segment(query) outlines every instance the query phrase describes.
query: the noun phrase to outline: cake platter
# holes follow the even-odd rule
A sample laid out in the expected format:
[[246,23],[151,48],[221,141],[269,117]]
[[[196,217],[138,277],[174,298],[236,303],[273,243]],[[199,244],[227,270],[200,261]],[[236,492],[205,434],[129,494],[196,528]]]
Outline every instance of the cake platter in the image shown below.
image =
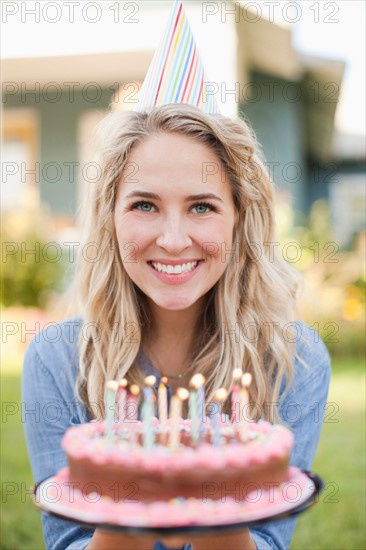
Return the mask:
[[176,498],[168,503],[160,502],[145,504],[133,500],[116,502],[109,498],[105,498],[96,493],[84,494],[68,481],[68,469],[65,468],[55,476],[50,477],[38,484],[34,491],[34,502],[41,509],[55,516],[92,528],[100,528],[132,534],[149,535],[172,535],[187,533],[202,533],[239,530],[263,522],[281,519],[302,513],[318,501],[318,496],[324,485],[322,480],[316,473],[291,467],[288,482],[270,490],[263,491],[255,487],[247,493],[245,502],[241,502],[231,496],[229,490],[227,497],[224,493],[220,500]]

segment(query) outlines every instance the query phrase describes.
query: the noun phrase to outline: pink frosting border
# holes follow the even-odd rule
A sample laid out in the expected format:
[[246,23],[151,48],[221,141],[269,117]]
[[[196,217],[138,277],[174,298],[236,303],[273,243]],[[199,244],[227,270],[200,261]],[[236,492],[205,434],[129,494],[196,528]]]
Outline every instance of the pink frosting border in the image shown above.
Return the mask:
[[[279,459],[289,454],[293,445],[294,436],[286,427],[279,425],[273,425],[265,421],[249,424],[249,441],[245,443],[234,442],[216,447],[208,443],[202,443],[195,449],[182,445],[175,451],[157,444],[150,450],[146,450],[139,445],[120,440],[116,441],[109,441],[103,434],[105,426],[104,422],[92,422],[69,428],[62,440],[62,447],[68,455],[78,460],[87,459],[97,465],[110,464],[139,467],[154,471],[163,471],[168,468],[172,471],[183,471],[202,466],[211,469],[220,469],[226,467],[245,467],[264,464],[271,460]],[[233,436],[233,425],[229,422],[220,424],[224,435]],[[181,420],[181,430],[190,433],[190,420]],[[129,423],[129,429],[141,432],[142,422]],[[159,429],[159,423],[156,418],[154,424],[157,434]]]
[[166,502],[158,501],[148,504],[137,502],[114,502],[110,497],[102,497],[96,493],[87,495],[83,494],[79,489],[73,487],[69,480],[69,473],[68,468],[62,469],[57,475],[41,484],[38,490],[42,494],[37,494],[38,504],[43,508],[74,520],[92,523],[139,527],[177,527],[191,525],[221,525],[240,522],[248,522],[266,518],[276,514],[285,513],[306,500],[314,493],[315,487],[313,482],[297,468],[289,467],[289,480],[269,491],[258,488],[247,494],[245,501],[237,501],[229,496],[222,500],[206,500],[177,498]]

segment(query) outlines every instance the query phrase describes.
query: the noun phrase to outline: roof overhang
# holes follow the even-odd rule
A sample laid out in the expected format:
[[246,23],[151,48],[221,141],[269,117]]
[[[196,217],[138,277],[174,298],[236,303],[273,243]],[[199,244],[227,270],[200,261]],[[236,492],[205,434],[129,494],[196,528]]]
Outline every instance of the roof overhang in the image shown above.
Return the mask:
[[24,58],[12,58],[2,60],[2,66],[3,82],[21,87],[23,85],[30,89],[38,83],[42,87],[54,82],[62,87],[69,88],[71,81],[77,88],[93,82],[102,87],[108,87],[116,82],[116,74],[121,82],[143,80],[153,55],[153,50],[144,51],[113,52],[83,55]]
[[334,156],[333,140],[335,132],[335,116],[340,97],[340,94],[345,65],[342,61],[302,55],[299,54],[304,70],[304,74],[302,82],[305,100],[307,132],[306,130],[307,144],[307,152],[309,157],[325,162],[331,160]]
[[292,27],[288,25],[277,25],[265,19],[261,19],[253,24],[244,18],[240,18],[237,26],[238,42],[238,73],[239,79],[244,86],[249,79],[250,72],[256,71],[270,76],[300,83],[303,91],[306,125],[305,131],[306,145],[306,151],[308,156],[321,162],[326,162],[334,156],[333,144],[335,116],[336,110],[339,100],[341,86],[345,65],[343,61],[303,55],[294,48],[292,38]]

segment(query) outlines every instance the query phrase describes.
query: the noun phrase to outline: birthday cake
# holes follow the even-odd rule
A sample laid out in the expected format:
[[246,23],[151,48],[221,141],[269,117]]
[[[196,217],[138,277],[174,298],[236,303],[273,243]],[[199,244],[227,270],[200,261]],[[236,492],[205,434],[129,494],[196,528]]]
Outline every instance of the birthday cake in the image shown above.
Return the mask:
[[[156,388],[154,376],[146,377],[142,398],[138,386],[127,384],[126,380],[106,383],[106,416],[104,421],[94,421],[69,428],[63,437],[62,446],[67,456],[69,466],[59,472],[53,479],[57,487],[63,489],[59,504],[62,514],[68,517],[72,499],[72,510],[81,521],[145,527],[173,527],[196,524],[205,525],[243,521],[272,514],[273,510],[286,511],[299,497],[303,498],[309,491],[308,478],[297,469],[289,466],[289,458],[293,444],[293,435],[287,428],[261,420],[255,423],[244,416],[242,407],[249,403],[246,375],[236,380],[231,393],[232,415],[223,414],[223,405],[229,393],[223,388],[218,390],[212,403],[205,403],[203,377],[195,374],[190,383],[191,390],[179,388],[168,406],[167,387],[163,380]],[[188,399],[188,419],[182,419],[183,402]],[[73,490],[70,498],[70,486]]]
[[[218,499],[222,498],[222,487],[233,490],[240,500],[245,500],[248,491],[254,488],[266,490],[280,485],[289,479],[288,461],[293,442],[292,432],[281,426],[262,421],[251,425],[245,443],[238,440],[235,426],[230,422],[220,422],[220,445],[213,445],[213,432],[211,420],[206,419],[203,439],[197,447],[192,446],[191,420],[179,419],[180,444],[174,449],[162,443],[159,421],[154,417],[153,428],[156,441],[150,449],[143,445],[144,424],[140,422],[120,424],[111,437],[107,435],[105,423],[94,422],[70,428],[64,437],[62,445],[67,454],[69,465],[69,481],[82,488],[85,494],[96,493],[116,501],[125,500],[130,493],[140,502],[168,501],[175,498]],[[166,430],[169,436],[169,419]]]
[[[252,379],[248,373],[243,376],[240,370],[235,373],[236,377],[231,397],[233,413],[231,417],[222,414],[224,402],[227,398],[227,391],[222,387],[216,392],[214,403],[204,403],[204,377],[198,373],[190,381],[191,392],[184,388],[179,388],[168,406],[166,379],[160,381],[156,400],[153,388],[156,383],[154,375],[146,377],[142,400],[138,398],[140,391],[137,385],[128,386],[126,378],[119,383],[111,381],[106,384],[106,418],[104,422],[93,422],[70,428],[64,436],[62,444],[68,458],[70,482],[80,484],[86,494],[96,492],[101,496],[118,501],[125,499],[125,488],[132,481],[139,501],[149,503],[158,500],[168,501],[177,498],[190,498],[203,499],[209,492],[212,499],[220,499],[220,490],[214,492],[213,488],[231,484],[244,501],[249,486],[267,490],[287,481],[289,457],[293,443],[293,434],[284,427],[263,421],[255,423],[246,418],[242,409],[247,405],[249,395],[247,388]],[[183,403],[189,397],[189,419],[183,420],[181,416]],[[133,413],[129,413],[132,404]]]
[[[204,388],[202,384],[192,384],[190,393],[186,388],[180,388],[168,404],[166,386],[160,382],[156,398],[153,388],[155,377],[146,377],[142,400],[136,386],[113,382],[106,384],[106,416],[104,422],[94,421],[69,428],[63,437],[62,446],[67,456],[68,466],[51,479],[47,495],[57,500],[57,513],[86,523],[153,528],[220,525],[252,521],[285,513],[299,503],[310,497],[315,488],[301,470],[289,466],[289,458],[293,444],[293,435],[287,428],[261,420],[257,422],[248,421],[236,405],[246,405],[248,398],[244,375],[241,385],[236,381],[231,394],[233,415],[222,414],[227,393],[222,387],[215,395],[215,401],[211,404],[204,401]],[[182,403],[189,397],[189,419],[182,419]],[[201,375],[196,375],[191,382],[203,380]],[[201,415],[198,404],[206,403]],[[133,403],[133,415],[127,412]],[[117,409],[122,415],[115,414]]]

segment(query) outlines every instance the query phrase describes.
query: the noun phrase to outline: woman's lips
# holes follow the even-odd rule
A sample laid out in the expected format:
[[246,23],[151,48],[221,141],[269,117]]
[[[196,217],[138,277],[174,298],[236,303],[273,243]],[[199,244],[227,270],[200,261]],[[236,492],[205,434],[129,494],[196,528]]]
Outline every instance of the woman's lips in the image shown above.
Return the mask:
[[157,271],[150,263],[146,263],[155,276],[161,281],[165,283],[175,285],[184,283],[190,280],[200,269],[204,262],[203,260],[199,260],[197,266],[189,272],[177,274],[170,274],[162,272]]

